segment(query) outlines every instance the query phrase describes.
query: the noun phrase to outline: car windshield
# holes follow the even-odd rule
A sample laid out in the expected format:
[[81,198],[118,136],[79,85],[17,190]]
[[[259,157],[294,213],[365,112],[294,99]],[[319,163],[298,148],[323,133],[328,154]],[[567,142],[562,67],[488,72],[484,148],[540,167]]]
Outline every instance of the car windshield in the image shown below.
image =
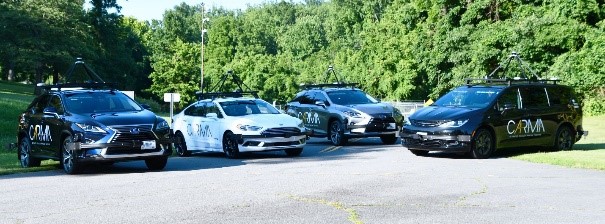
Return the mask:
[[451,91],[437,100],[436,102],[431,105],[436,106],[464,107],[478,108],[483,108],[488,106],[495,98],[499,91],[498,89],[480,88],[472,88],[462,87]]
[[65,102],[67,110],[73,113],[79,114],[80,113],[98,113],[117,112],[138,111],[143,110],[137,103],[123,93],[111,91],[112,92],[95,92],[91,91],[89,92],[85,92],[65,94]]
[[221,102],[219,103],[221,107],[227,116],[242,116],[254,114],[281,114],[276,108],[269,104],[261,100],[236,100],[238,101]]
[[337,91],[333,91],[327,92],[327,94],[331,101],[336,104],[341,105],[345,105],[366,104],[373,104],[379,102],[373,98],[362,91],[358,90],[339,90]]

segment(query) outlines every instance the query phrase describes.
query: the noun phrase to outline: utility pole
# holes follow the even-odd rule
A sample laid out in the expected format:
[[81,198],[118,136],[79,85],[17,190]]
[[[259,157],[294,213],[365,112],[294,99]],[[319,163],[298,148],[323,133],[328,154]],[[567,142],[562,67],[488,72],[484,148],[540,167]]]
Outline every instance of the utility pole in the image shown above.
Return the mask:
[[204,31],[205,33],[204,26],[204,22],[205,20],[204,15],[205,11],[204,7],[204,3],[202,1],[201,6],[201,18],[202,16],[201,23],[201,66],[201,71],[200,90],[203,94],[203,90],[204,72]]

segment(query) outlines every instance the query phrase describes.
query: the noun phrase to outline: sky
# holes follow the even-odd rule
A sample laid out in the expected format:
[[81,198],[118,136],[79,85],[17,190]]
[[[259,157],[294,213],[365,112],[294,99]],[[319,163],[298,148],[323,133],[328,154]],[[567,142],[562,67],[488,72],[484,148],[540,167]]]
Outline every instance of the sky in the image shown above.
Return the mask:
[[199,5],[204,2],[206,9],[214,7],[221,7],[232,10],[238,9],[245,10],[249,4],[251,6],[256,6],[266,2],[275,2],[279,0],[117,0],[118,4],[122,7],[121,12],[122,15],[135,17],[140,20],[149,20],[154,19],[161,20],[164,12],[169,9],[172,9],[183,2],[189,5]]

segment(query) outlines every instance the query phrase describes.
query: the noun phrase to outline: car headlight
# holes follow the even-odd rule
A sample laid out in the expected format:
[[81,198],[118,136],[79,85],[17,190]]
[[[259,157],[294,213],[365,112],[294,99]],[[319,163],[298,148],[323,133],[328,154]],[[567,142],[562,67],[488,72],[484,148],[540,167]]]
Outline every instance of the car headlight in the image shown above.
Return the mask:
[[156,130],[163,130],[170,129],[170,126],[167,121],[166,121],[162,119],[159,123],[156,124]]
[[105,133],[107,132],[100,127],[95,125],[76,123],[77,126],[82,129],[86,132],[99,133]]
[[258,131],[262,129],[262,127],[260,126],[246,125],[238,124],[236,127],[243,131]]
[[464,120],[458,120],[448,121],[440,125],[439,127],[459,127],[467,123],[468,121],[468,119]]
[[343,111],[344,114],[349,117],[361,117],[361,113],[353,111]]

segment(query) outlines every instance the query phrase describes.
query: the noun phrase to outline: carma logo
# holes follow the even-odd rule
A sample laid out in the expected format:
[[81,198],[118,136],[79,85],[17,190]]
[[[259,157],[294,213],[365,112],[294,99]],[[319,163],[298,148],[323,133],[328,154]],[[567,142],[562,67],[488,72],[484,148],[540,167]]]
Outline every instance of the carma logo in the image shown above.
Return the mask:
[[509,135],[526,134],[543,133],[545,132],[545,128],[543,122],[540,118],[537,118],[534,124],[530,119],[523,119],[516,122],[512,120],[509,120],[507,126],[507,131]]
[[52,142],[52,138],[49,125],[44,125],[46,126],[40,125],[30,125],[29,130],[29,132],[30,140],[34,141],[47,142]]

